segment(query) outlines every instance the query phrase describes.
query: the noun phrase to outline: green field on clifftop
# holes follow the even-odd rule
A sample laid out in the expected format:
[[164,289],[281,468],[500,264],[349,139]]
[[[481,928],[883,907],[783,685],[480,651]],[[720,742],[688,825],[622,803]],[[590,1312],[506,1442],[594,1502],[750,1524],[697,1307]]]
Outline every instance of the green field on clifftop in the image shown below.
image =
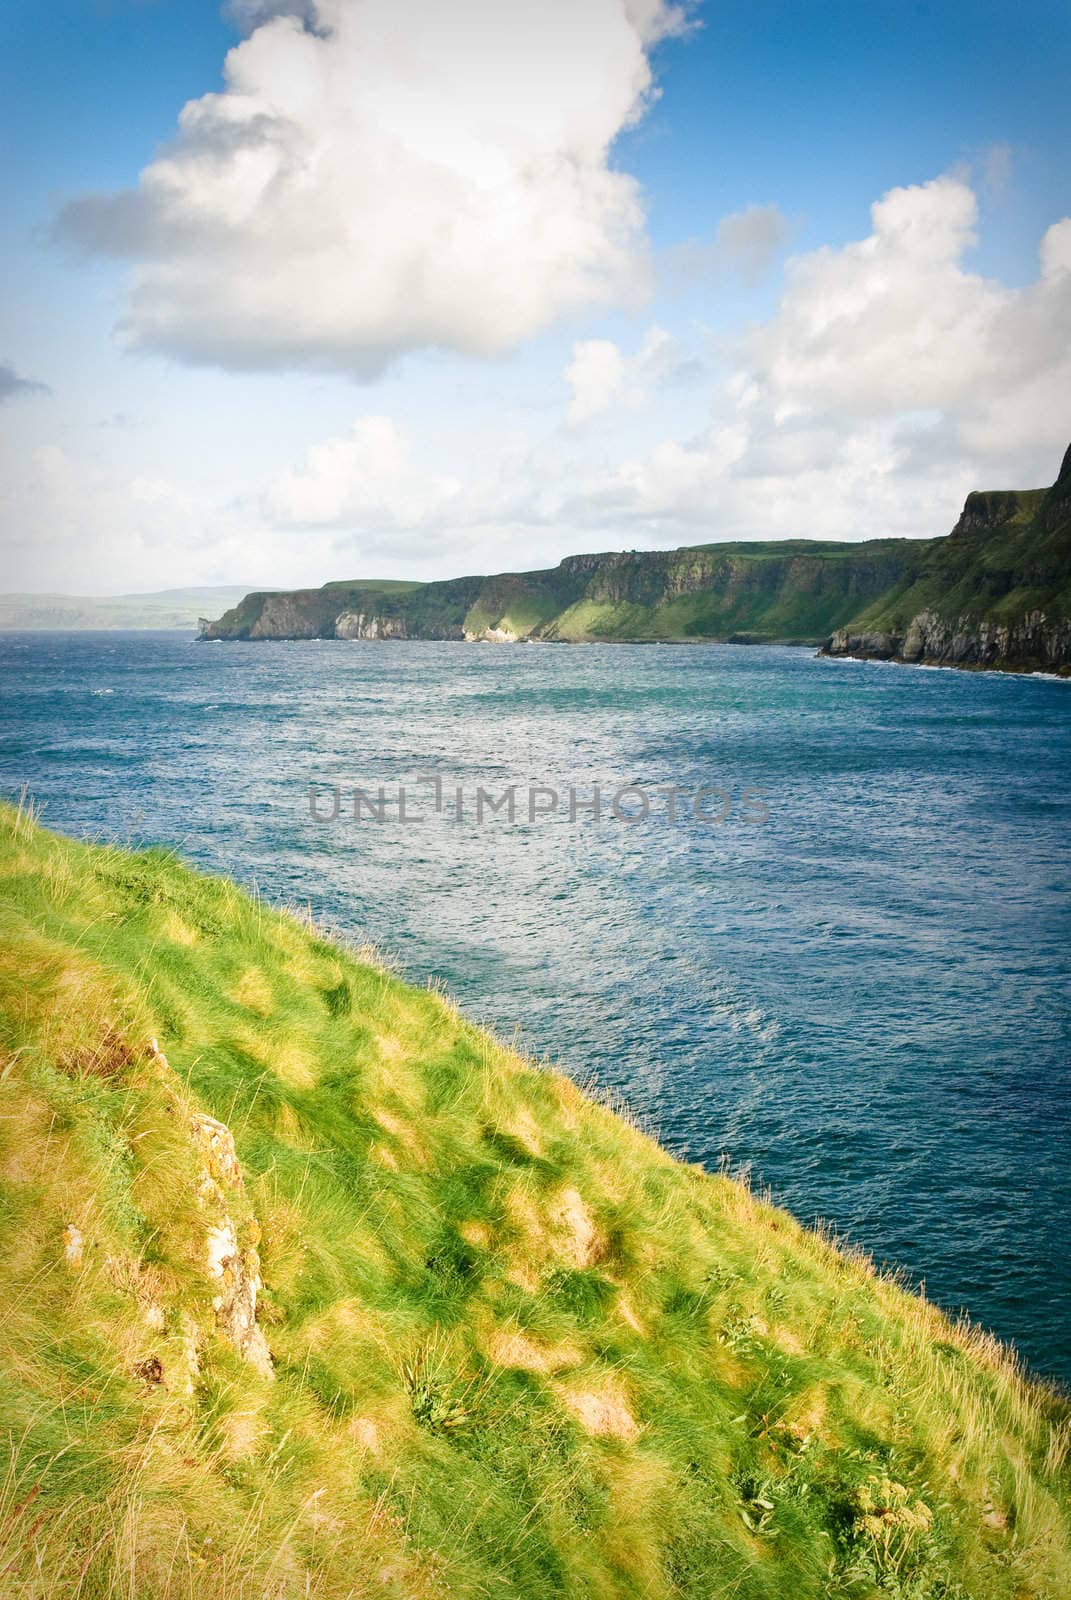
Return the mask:
[[226,1600],[462,1597],[466,1600],[833,1600],[1060,1600],[1071,1592],[1071,1414],[1063,1397],[1026,1381],[1009,1355],[730,1179],[683,1165],[556,1069],[531,1063],[464,1018],[443,994],[404,983],[373,955],[326,939],[307,916],[271,909],[229,882],[196,875],[173,854],[71,842],[7,807],[0,812],[0,1261],[0,1404],[6,1471],[0,1496],[0,1592],[6,1600]]

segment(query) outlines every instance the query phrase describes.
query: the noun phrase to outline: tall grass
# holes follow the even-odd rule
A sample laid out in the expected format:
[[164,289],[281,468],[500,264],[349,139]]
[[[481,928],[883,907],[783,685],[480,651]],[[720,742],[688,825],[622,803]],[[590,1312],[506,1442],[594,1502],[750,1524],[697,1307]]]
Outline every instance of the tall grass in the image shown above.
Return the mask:
[[[372,951],[346,949],[314,924],[188,870],[170,853],[78,844],[43,832],[25,805],[0,815],[0,1417],[9,1465],[0,1494],[0,1596],[140,1600],[392,1596],[784,1599],[896,1595],[905,1600],[1059,1600],[1071,1592],[1067,1405],[987,1335],[946,1317],[829,1236],[806,1230],[735,1178],[680,1165],[614,1109],[470,1023],[444,994],[409,986]],[[219,1324],[207,1261],[204,1173],[190,1124],[205,1111],[233,1131],[243,1182],[225,1197],[240,1251],[258,1250],[263,1280],[257,1315],[274,1360],[270,1378],[244,1361]]]

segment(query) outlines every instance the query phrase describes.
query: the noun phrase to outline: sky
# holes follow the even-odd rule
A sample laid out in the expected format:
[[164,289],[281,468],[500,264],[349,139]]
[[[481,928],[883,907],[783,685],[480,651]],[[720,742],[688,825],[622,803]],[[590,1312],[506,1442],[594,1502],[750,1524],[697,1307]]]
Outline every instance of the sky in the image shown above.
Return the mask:
[[1067,0],[697,0],[148,0],[7,0],[0,18],[0,133],[6,158],[0,225],[0,589],[105,595],[209,584],[294,586],[358,577],[430,578],[548,566],[578,551],[672,547],[726,539],[931,537],[949,530],[969,489],[1050,483],[1071,435],[1071,12]]

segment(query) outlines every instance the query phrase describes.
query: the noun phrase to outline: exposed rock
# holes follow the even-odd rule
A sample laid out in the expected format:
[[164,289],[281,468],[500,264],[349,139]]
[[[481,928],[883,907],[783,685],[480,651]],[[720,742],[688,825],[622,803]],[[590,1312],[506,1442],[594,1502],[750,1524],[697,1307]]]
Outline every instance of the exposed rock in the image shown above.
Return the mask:
[[974,534],[1007,526],[1022,508],[1022,497],[1018,491],[975,491],[968,495],[961,515],[949,537],[955,539],[967,538]]
[[182,1347],[185,1370],[184,1388],[187,1394],[193,1395],[196,1381],[200,1371],[200,1334],[195,1322],[187,1313],[183,1313],[181,1321]]
[[896,660],[908,663],[1071,674],[1071,621],[1050,619],[1041,611],[1031,611],[1018,624],[1008,625],[967,617],[943,618],[931,609],[913,615],[902,635],[880,631],[837,630],[823,650],[824,654],[865,659]]
[[284,595],[279,596],[265,595],[260,613],[250,630],[249,637],[253,639],[286,638],[297,639],[318,637],[319,633],[317,619],[310,617],[298,596]]
[[396,585],[334,582],[315,590],[253,594],[200,632],[205,639],[467,640],[472,642],[717,640],[741,643],[825,643],[823,653],[1010,670],[1071,672],[1069,576],[1071,569],[1071,450],[1053,488],[973,492],[951,534],[942,538],[870,539],[855,543],[795,539],[701,545],[670,550],[601,552],[566,558],[554,569]]
[[207,1177],[215,1183],[241,1190],[242,1179],[232,1134],[225,1124],[204,1113],[196,1112],[191,1114],[190,1123],[192,1133],[202,1155]]
[[878,631],[851,632],[846,629],[836,630],[823,652],[830,655],[848,655],[864,659],[887,659],[897,654],[900,647],[900,639],[889,633]]
[[1071,674],[1071,450],[1067,451],[1057,480],[1050,489],[974,492],[967,496],[960,518],[948,538],[931,542],[925,558],[906,581],[860,613],[860,620],[834,630],[821,653],[980,669]]
[[64,1253],[67,1266],[72,1270],[79,1270],[82,1264],[84,1248],[84,1237],[80,1229],[75,1224],[68,1224],[64,1231]]
[[405,617],[382,617],[372,614],[344,612],[336,620],[334,632],[338,639],[371,640],[406,639],[407,635]]
[[259,1227],[251,1218],[244,1228],[245,1242],[240,1242],[238,1228],[229,1211],[225,1190],[240,1192],[244,1186],[232,1136],[226,1125],[202,1112],[191,1113],[190,1127],[205,1164],[199,1193],[203,1204],[218,1214],[206,1234],[206,1269],[218,1288],[212,1302],[219,1328],[245,1359],[266,1377],[272,1374],[272,1358],[264,1335],[256,1321],[257,1297],[262,1284],[258,1249]]
[[518,641],[518,635],[513,630],[496,626],[491,626],[474,631],[464,630],[464,639],[469,642],[514,643]]

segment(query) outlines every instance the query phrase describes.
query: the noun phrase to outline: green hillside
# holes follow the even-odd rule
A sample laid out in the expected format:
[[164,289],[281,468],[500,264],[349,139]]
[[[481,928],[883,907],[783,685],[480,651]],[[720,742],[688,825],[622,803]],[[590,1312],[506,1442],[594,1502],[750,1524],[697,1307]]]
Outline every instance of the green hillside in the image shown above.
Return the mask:
[[969,495],[958,523],[947,538],[933,541],[917,565],[830,638],[829,653],[948,665],[1071,673],[1071,452],[1069,448],[1056,483],[1048,490],[977,492]]
[[203,631],[204,638],[242,640],[277,638],[384,638],[580,642],[599,640],[787,639],[817,643],[914,571],[927,541],[889,540],[856,545],[799,540],[766,544],[715,544],[662,552],[621,552],[567,558],[551,570],[460,578],[422,584],[331,583],[319,589],[251,595]]
[[1071,672],[1071,449],[1052,490],[979,492],[969,495],[960,521],[948,537],[851,543],[799,539],[708,544],[668,551],[618,552],[565,558],[555,569],[417,584],[333,583],[316,590],[250,595],[202,631],[208,639],[320,638],[586,642],[593,641],[712,641],[812,643],[832,653],[978,667]]
[[163,849],[136,853],[57,838],[7,807],[0,813],[0,1259],[0,1417],[10,1458],[0,1497],[0,1591],[6,1600],[277,1600],[455,1596],[470,1600],[832,1600],[1058,1600],[1071,1592],[1071,1412],[1059,1395],[1026,1382],[1009,1356],[727,1178],[683,1165],[556,1070],[533,1065],[466,1020],[442,994],[406,985],[368,953],[330,942],[305,917],[272,910],[227,882],[196,875]]

